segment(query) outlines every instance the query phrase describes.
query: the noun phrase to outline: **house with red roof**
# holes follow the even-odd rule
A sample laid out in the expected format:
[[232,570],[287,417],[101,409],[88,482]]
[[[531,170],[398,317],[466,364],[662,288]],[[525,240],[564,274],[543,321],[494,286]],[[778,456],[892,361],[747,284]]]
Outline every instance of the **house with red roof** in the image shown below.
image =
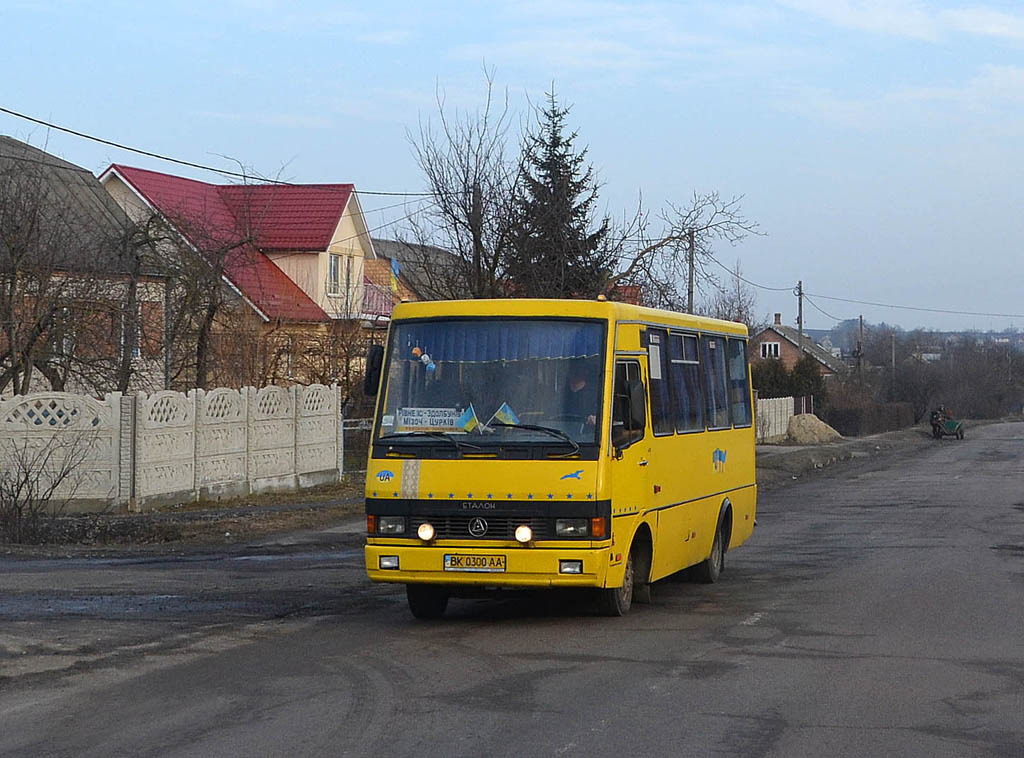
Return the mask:
[[277,342],[287,345],[286,367],[261,381],[310,380],[292,367],[294,354],[304,352],[303,335],[316,335],[321,344],[324,332],[336,331],[343,322],[348,334],[354,322],[377,324],[389,318],[393,299],[365,278],[365,264],[377,258],[355,188],[351,183],[317,184],[262,183],[254,184],[216,184],[115,163],[102,173],[99,180],[118,204],[136,220],[157,214],[196,252],[209,258],[214,250],[224,283],[244,304],[253,318],[264,325],[264,331],[288,337]]
[[376,256],[353,184],[215,184],[113,163],[99,179],[122,208],[137,216],[157,211],[197,249],[208,248],[211,242],[225,244],[245,240],[225,263],[224,279],[264,320],[329,323],[332,319],[353,319],[364,315],[363,262]]

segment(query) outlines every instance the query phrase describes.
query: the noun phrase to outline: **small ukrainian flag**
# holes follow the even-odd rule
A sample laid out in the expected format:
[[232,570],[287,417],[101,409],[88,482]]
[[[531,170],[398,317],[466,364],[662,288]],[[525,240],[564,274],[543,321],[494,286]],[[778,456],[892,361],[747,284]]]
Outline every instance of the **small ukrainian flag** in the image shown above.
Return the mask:
[[467,409],[463,413],[456,421],[457,426],[467,432],[469,432],[479,426],[479,422],[472,404],[472,402]]
[[492,416],[491,421],[497,420],[498,422],[508,424],[519,424],[520,422],[519,418],[507,403],[503,403]]
[[400,269],[399,261],[395,258],[391,258],[391,266],[390,285],[393,292],[398,293],[398,280]]

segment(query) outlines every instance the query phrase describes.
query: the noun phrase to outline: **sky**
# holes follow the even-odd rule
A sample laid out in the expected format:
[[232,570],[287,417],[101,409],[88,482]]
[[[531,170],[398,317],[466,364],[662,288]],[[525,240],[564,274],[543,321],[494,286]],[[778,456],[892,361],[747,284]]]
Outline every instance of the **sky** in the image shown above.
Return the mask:
[[[0,0],[0,106],[109,140],[198,163],[301,182],[353,182],[360,191],[421,192],[426,186],[410,149],[409,134],[436,117],[439,94],[448,108],[477,110],[483,102],[487,69],[521,124],[553,85],[601,183],[600,209],[616,219],[634,211],[639,197],[650,210],[687,201],[695,191],[742,197],[742,211],[764,234],[715,248],[716,259],[756,285],[757,311],[796,325],[797,301],[791,289],[804,282],[806,328],[827,328],[846,318],[941,330],[1023,328],[1024,5],[999,1],[815,0],[672,2],[368,2],[257,0],[58,2],[51,0]],[[220,183],[224,178],[123,151],[0,114],[0,130],[98,173],[115,161]],[[369,225],[386,238],[416,206],[396,197],[363,195]],[[906,308],[961,311],[1000,316],[941,313]],[[888,309],[844,300],[906,306]]]

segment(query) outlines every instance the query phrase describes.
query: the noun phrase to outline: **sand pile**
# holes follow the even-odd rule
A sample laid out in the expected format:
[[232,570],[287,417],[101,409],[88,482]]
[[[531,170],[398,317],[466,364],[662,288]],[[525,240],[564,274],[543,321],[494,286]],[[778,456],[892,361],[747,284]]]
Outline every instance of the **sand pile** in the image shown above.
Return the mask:
[[840,441],[842,437],[835,429],[823,422],[813,414],[799,414],[794,416],[789,420],[788,429],[788,438],[791,443],[801,445],[808,445],[821,444]]

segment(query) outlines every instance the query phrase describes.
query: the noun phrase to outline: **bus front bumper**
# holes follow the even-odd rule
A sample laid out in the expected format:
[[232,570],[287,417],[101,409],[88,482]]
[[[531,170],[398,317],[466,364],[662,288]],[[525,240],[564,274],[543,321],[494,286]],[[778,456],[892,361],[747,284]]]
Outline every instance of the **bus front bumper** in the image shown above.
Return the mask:
[[[610,548],[540,547],[479,547],[376,544],[366,544],[365,551],[367,573],[374,582],[419,583],[497,587],[604,587],[612,555]],[[380,568],[391,565],[397,568]]]

